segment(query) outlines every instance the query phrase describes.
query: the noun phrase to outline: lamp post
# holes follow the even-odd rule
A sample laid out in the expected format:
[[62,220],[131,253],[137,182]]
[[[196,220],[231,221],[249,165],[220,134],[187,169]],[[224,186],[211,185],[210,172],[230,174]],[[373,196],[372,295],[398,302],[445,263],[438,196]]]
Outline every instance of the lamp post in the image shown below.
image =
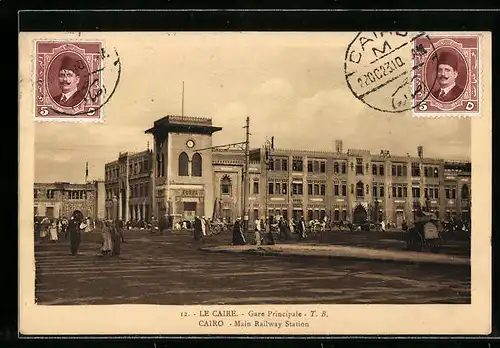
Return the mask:
[[268,174],[272,161],[273,161],[272,156],[272,152],[274,149],[274,137],[272,137],[270,142],[266,137],[265,145],[264,143],[265,157],[264,159],[265,165],[265,217],[266,224],[267,224],[271,223],[268,220],[268,190],[269,192],[268,183],[269,185],[268,178]]

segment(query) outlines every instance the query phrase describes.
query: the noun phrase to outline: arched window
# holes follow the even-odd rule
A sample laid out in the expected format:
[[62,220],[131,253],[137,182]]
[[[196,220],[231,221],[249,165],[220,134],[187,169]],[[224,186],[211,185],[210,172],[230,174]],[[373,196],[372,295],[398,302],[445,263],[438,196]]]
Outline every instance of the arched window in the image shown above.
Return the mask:
[[179,176],[188,176],[188,161],[189,163],[188,155],[184,152],[182,152],[179,156],[178,170]]
[[467,185],[465,183],[462,187],[461,196],[462,200],[468,200],[469,198],[469,190]]
[[195,153],[192,158],[192,164],[191,162],[192,170],[192,176],[202,177],[202,158],[200,154],[199,153]]
[[222,177],[221,182],[221,194],[228,195],[232,194],[231,193],[231,179],[229,178],[230,177],[226,175]]
[[356,196],[359,197],[363,197],[364,195],[364,187],[362,182],[361,181],[356,184]]

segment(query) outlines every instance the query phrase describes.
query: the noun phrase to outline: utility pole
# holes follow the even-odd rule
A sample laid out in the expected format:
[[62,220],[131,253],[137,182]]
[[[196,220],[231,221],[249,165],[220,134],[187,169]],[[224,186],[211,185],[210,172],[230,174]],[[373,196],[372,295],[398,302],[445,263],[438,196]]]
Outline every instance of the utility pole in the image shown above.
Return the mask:
[[248,233],[248,225],[249,215],[248,211],[249,181],[249,134],[250,136],[249,129],[249,117],[247,117],[245,126],[246,130],[245,151],[244,177],[243,184],[244,182],[242,215],[244,219],[244,224],[243,229],[244,233]]

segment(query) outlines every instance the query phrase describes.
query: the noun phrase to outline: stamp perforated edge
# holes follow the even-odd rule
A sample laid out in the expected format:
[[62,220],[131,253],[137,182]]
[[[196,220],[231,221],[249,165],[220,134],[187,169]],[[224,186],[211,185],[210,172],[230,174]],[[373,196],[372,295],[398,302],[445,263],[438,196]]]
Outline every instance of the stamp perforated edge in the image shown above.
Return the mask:
[[[56,43],[81,42],[99,42],[102,47],[106,47],[106,41],[102,39],[92,38],[83,38],[79,37],[70,37],[66,39],[38,38],[32,39],[31,45],[32,49],[32,70],[30,73],[31,78],[32,104],[32,121],[39,123],[70,123],[93,124],[105,123],[106,115],[104,105],[99,108],[99,118],[93,118],[76,116],[72,117],[51,117],[41,118],[36,116],[36,92],[35,92],[37,80],[36,76],[37,68],[37,42],[43,41]],[[104,78],[99,82],[102,85]]]
[[484,32],[428,32],[431,37],[436,37],[458,36],[467,37],[478,37],[478,58],[479,66],[478,73],[479,77],[478,96],[478,111],[453,111],[445,110],[447,111],[423,112],[417,112],[412,108],[412,117],[417,118],[440,118],[444,117],[459,118],[472,118],[481,117],[482,113],[484,109],[483,105],[484,101],[484,91],[485,85],[483,76],[484,70],[484,62],[482,58],[484,49],[483,47],[485,38],[484,37]]

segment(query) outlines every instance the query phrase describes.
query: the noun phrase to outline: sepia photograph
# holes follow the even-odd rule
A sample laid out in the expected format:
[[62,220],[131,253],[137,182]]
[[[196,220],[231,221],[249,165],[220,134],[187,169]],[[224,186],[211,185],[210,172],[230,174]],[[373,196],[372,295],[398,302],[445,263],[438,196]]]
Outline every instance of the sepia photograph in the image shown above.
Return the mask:
[[490,330],[491,194],[490,133],[491,127],[491,39],[488,33],[378,32],[270,33],[154,32],[20,33],[20,106],[21,141],[20,168],[20,297],[21,325],[26,334],[232,334],[481,333]]

